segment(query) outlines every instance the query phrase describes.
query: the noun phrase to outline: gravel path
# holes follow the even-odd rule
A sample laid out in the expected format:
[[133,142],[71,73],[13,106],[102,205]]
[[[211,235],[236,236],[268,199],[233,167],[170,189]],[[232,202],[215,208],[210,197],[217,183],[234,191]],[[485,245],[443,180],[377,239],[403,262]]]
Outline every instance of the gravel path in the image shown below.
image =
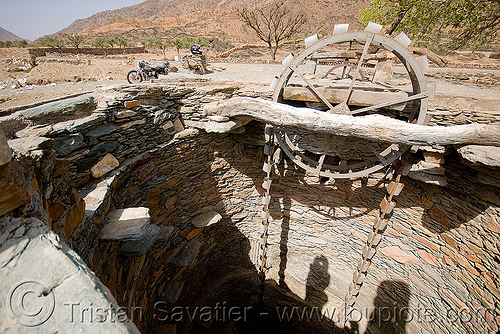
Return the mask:
[[[33,76],[40,75],[55,79],[70,75],[79,77],[84,81],[76,82],[58,82],[46,85],[28,86],[14,89],[8,86],[0,90],[0,112],[14,107],[27,105],[87,91],[95,91],[98,87],[119,84],[127,84],[125,74],[135,66],[134,61],[115,59],[92,60],[91,66],[51,62],[47,62],[47,65],[36,67],[38,73],[29,73]],[[490,69],[465,69],[443,68],[432,68],[427,72],[429,85],[437,87],[436,93],[438,97],[462,97],[465,102],[452,108],[476,109],[476,105],[479,110],[489,110],[500,111],[500,85],[484,85],[465,82],[463,78],[470,76],[480,76],[485,74],[500,77],[500,70]],[[216,84],[225,83],[235,83],[245,85],[251,85],[251,89],[265,91],[269,91],[269,86],[274,76],[278,76],[284,68],[281,64],[229,63],[209,63],[209,70],[206,75],[192,74],[182,68],[180,62],[170,62],[178,68],[179,72],[170,74],[153,81],[158,83],[173,84],[177,82],[206,81]],[[447,107],[441,104],[437,104],[439,108]],[[64,71],[57,71],[60,67],[64,67]],[[91,76],[89,80],[85,75]]]

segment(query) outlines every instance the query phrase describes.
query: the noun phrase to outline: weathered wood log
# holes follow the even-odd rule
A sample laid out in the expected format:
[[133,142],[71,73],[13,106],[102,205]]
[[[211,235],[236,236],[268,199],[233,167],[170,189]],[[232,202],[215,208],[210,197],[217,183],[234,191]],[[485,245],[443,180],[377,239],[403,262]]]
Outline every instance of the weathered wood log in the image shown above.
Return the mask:
[[[408,97],[407,93],[403,91],[392,92],[379,90],[380,91],[372,91],[358,90],[354,89],[349,100],[349,105],[366,107],[367,106],[372,106],[376,104],[391,102],[399,99]],[[320,102],[310,89],[303,87],[285,87],[283,91],[283,98],[286,100],[313,102]],[[348,88],[317,87],[317,90],[330,102],[336,104],[341,103],[345,101],[348,93]],[[406,104],[396,104],[388,106],[388,109],[400,111],[404,109]]]
[[[340,51],[336,52],[316,52],[311,55],[311,59],[314,60],[337,59],[359,59],[361,55],[361,52],[349,51]],[[364,59],[367,60],[384,60],[397,58],[394,54],[389,52],[379,52],[374,54],[367,54]]]
[[311,55],[311,59],[313,60],[328,59],[355,59],[357,55],[355,51],[340,51],[338,52],[316,52]]
[[408,50],[415,54],[426,55],[428,59],[436,64],[440,67],[442,67],[446,66],[446,64],[444,60],[435,53],[427,49],[420,47],[409,47]]
[[500,125],[473,124],[450,126],[427,126],[408,123],[381,115],[355,116],[336,114],[331,114],[307,108],[298,108],[287,105],[260,99],[240,97],[236,97],[220,102],[212,102],[205,107],[206,115],[217,115],[235,118],[259,120],[276,126],[293,127],[319,133],[326,133],[340,136],[355,137],[371,140],[412,145],[443,145],[470,144],[500,146]]

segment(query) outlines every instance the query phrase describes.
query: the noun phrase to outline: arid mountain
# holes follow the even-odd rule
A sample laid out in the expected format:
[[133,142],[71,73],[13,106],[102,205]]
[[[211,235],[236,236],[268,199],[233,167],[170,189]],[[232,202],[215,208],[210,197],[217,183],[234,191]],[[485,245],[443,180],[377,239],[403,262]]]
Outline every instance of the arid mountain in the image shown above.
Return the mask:
[[24,39],[20,37],[0,27],[0,41],[4,42],[7,41],[20,41]]
[[[118,34],[131,41],[152,37],[160,37],[171,38],[188,36],[202,36],[206,38],[216,38],[230,42],[250,42],[258,40],[256,36],[239,18],[238,11],[247,6],[260,6],[266,4],[269,0],[148,0],[140,4],[111,11],[100,12],[88,18],[78,20],[58,33],[77,32],[93,37],[105,37]],[[316,33],[320,32],[331,33],[335,23],[350,23],[355,28],[361,28],[359,9],[367,7],[370,0],[287,0],[293,4],[294,9],[304,11],[308,17],[308,21],[303,30],[303,34]]]

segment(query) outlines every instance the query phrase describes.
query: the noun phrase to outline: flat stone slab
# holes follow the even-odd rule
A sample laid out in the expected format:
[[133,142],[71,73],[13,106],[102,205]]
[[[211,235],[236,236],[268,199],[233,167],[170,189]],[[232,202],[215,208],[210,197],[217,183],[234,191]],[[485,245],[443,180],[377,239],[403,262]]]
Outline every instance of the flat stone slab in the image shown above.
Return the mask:
[[160,231],[160,227],[156,225],[152,224],[148,224],[143,227],[144,231],[144,235],[143,238],[136,240],[132,240],[124,242],[121,246],[121,251],[127,256],[141,256],[145,254],[153,244],[157,235]]
[[410,178],[424,183],[431,184],[444,187],[448,185],[446,177],[441,175],[431,174],[420,171],[410,171],[408,175]]
[[48,138],[44,137],[36,137],[25,137],[16,139],[8,140],[8,144],[12,149],[15,152],[22,155],[27,155],[31,151],[38,150],[51,149],[53,146],[53,139]]
[[57,155],[63,157],[68,155],[73,152],[82,148],[86,147],[88,145],[84,141],[84,137],[80,132],[75,134],[70,134],[69,136],[56,140],[54,147],[54,149]]
[[[0,333],[139,333],[135,325],[123,314],[117,313],[118,305],[110,292],[84,263],[76,253],[60,242],[59,237],[49,230],[42,221],[34,218],[23,219],[19,218],[3,217],[0,222]],[[94,311],[92,317],[90,312],[82,313],[85,308]],[[94,310],[101,309],[98,315]]]
[[10,148],[7,143],[7,140],[2,130],[0,128],[0,166],[1,166],[11,161],[12,157],[12,152]]
[[184,286],[184,281],[168,280],[165,285],[164,290],[161,295],[163,300],[168,303],[172,304],[176,303],[181,293]]
[[439,163],[423,161],[419,161],[417,164],[413,164],[410,171],[413,172],[421,172],[429,174],[438,175],[445,175],[445,168],[440,165]]
[[468,164],[475,165],[482,165],[492,167],[500,167],[500,147],[491,146],[469,145],[461,148],[457,150],[460,155]]
[[[116,175],[106,179],[97,184],[97,186],[84,197],[83,200],[85,203],[85,214],[87,219],[92,219],[95,217],[103,215],[108,208],[110,203],[111,192],[111,188],[116,179]],[[96,223],[100,223],[100,221],[93,221]]]
[[205,122],[193,121],[185,120],[184,122],[187,127],[191,127],[203,130],[209,133],[225,133],[230,131],[241,127],[247,124],[249,120],[232,120],[224,122],[217,122],[211,121]]
[[416,263],[418,262],[418,258],[412,254],[402,251],[399,247],[395,246],[391,246],[389,247],[384,247],[379,250],[384,254],[384,255],[397,261],[401,263],[406,264]]
[[192,239],[192,240],[188,242],[184,248],[176,255],[172,261],[172,263],[181,267],[191,265],[194,261],[199,252],[201,246],[200,242],[194,239]]
[[222,216],[217,212],[212,210],[202,214],[200,214],[194,217],[191,221],[192,224],[199,228],[205,227],[218,223],[222,218]]
[[145,207],[138,207],[134,208],[129,208],[117,210],[109,212],[106,218],[106,223],[101,232],[100,240],[109,240],[122,241],[137,240],[143,238],[145,234],[144,226],[150,223],[149,209]]
[[26,193],[27,185],[22,168],[16,161],[12,161],[0,167],[0,215],[3,215],[25,204],[26,200]]
[[85,136],[91,141],[97,140],[99,138],[110,134],[118,130],[120,128],[114,124],[105,124],[100,126],[99,126],[85,133]]
[[85,115],[95,109],[96,103],[93,97],[88,95],[83,95],[76,97],[67,99],[48,103],[43,105],[27,109],[13,113],[14,117],[21,117],[36,121],[44,121],[44,122],[78,118]]

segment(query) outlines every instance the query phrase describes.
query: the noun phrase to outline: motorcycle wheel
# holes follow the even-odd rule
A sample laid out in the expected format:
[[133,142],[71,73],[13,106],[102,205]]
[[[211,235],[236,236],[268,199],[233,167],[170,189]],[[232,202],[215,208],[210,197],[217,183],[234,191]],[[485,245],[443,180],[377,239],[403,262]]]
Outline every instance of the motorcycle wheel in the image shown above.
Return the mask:
[[206,69],[201,62],[199,63],[198,64],[198,71],[199,69],[200,74],[204,75],[206,73]]
[[143,79],[140,73],[139,74],[137,70],[132,70],[127,73],[127,81],[131,84],[139,83],[143,81]]

